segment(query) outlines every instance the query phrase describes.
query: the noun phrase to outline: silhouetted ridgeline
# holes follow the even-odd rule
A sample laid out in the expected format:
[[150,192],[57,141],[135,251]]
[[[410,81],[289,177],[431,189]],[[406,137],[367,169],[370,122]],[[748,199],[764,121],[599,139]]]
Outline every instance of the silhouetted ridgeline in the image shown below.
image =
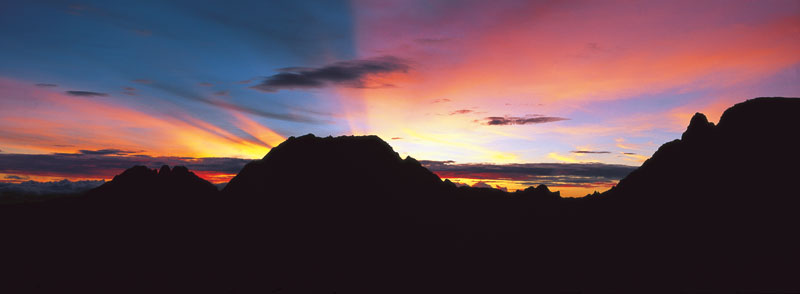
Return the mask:
[[81,197],[58,199],[36,204],[0,206],[0,218],[7,241],[0,245],[6,254],[2,266],[11,272],[0,285],[35,292],[106,292],[303,293],[439,293],[458,292],[499,293],[544,290],[677,291],[799,291],[798,193],[792,180],[797,179],[796,133],[799,127],[800,99],[758,98],[730,107],[715,126],[697,113],[681,139],[663,145],[652,157],[610,191],[579,199],[564,198],[542,186],[508,194],[498,190],[461,187],[440,179],[412,158],[403,159],[376,136],[321,138],[310,135],[290,138],[261,159],[250,163],[221,191],[182,167],[153,170],[137,166]]

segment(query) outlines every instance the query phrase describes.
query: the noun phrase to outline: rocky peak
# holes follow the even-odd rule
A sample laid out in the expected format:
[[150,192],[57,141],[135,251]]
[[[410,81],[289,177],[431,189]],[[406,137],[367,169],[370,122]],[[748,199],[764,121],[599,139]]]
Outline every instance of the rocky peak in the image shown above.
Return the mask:
[[691,118],[690,123],[686,131],[683,133],[682,138],[683,141],[693,141],[700,140],[703,138],[707,138],[713,131],[715,126],[714,123],[710,123],[707,118],[704,114],[698,112]]

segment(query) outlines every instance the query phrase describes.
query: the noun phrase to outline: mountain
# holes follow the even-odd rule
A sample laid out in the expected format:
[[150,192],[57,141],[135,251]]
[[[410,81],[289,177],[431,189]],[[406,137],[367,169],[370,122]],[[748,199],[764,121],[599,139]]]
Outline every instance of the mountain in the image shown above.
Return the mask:
[[[158,170],[148,168],[144,166],[135,166],[116,176],[110,181],[88,192],[87,197],[111,198],[115,200],[146,201],[173,201],[177,202],[190,201],[194,198],[216,196],[218,192],[216,186],[190,172],[186,167],[178,166],[171,168],[165,164]],[[152,200],[148,197],[160,197]]]
[[797,114],[800,109],[800,98],[754,98],[735,105],[724,112],[716,126],[700,113],[696,113],[681,138],[664,144],[642,166],[620,181],[617,187],[605,193],[610,198],[624,198],[628,201],[680,201],[679,197],[690,198],[682,200],[704,201],[747,202],[755,199],[764,200],[771,198],[776,201],[796,201],[797,197],[787,194],[788,183],[798,176],[796,169],[800,160],[796,153],[800,148],[796,135],[800,122]]
[[402,158],[377,136],[319,137],[311,135],[293,137],[272,149],[264,158],[250,163],[221,191],[182,167],[163,167],[158,171],[136,166],[81,197],[26,204],[0,206],[0,224],[9,241],[0,245],[7,256],[2,266],[11,269],[1,287],[44,292],[71,290],[85,292],[301,293],[472,293],[566,291],[638,292],[719,291],[788,292],[799,291],[800,242],[796,236],[798,202],[792,180],[797,178],[794,135],[800,124],[793,114],[800,113],[800,98],[757,98],[735,105],[724,113],[718,125],[710,124],[703,114],[695,114],[682,138],[665,144],[648,160],[609,191],[582,198],[563,198],[543,185],[512,193],[491,189],[460,187],[438,178],[412,158]]

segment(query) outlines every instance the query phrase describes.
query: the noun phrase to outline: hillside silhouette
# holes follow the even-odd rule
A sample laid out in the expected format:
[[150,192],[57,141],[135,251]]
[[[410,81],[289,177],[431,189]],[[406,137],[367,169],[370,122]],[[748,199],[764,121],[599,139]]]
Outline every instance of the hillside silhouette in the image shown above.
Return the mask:
[[135,166],[85,195],[37,203],[0,206],[0,221],[8,241],[1,245],[5,256],[2,287],[22,292],[138,293],[143,292],[249,293],[492,293],[546,291],[674,292],[679,291],[800,291],[798,220],[797,157],[800,98],[756,98],[727,109],[716,126],[702,114],[695,114],[681,138],[662,145],[650,159],[608,191],[581,198],[563,198],[543,185],[512,193],[486,188],[457,187],[427,170],[411,157],[402,158],[377,136],[319,137],[311,135],[293,137],[272,149],[263,159],[250,162],[221,192],[183,167],[153,169]]

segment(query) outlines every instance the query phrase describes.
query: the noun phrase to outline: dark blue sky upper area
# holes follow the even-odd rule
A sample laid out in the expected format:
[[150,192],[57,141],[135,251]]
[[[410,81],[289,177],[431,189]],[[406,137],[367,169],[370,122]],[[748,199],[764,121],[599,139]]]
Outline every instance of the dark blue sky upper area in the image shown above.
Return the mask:
[[[306,105],[322,104],[308,92],[285,92],[278,95],[266,95],[248,88],[245,82],[258,83],[258,78],[275,74],[275,69],[300,65],[320,66],[332,61],[352,59],[355,55],[349,4],[345,1],[137,1],[133,2],[103,1],[68,2],[56,1],[21,1],[14,3],[5,3],[0,11],[0,34],[4,35],[0,47],[0,75],[41,83],[68,85],[70,89],[112,94],[110,99],[139,99],[145,106],[152,97],[174,103],[174,107],[202,113],[209,106],[192,100],[214,93],[227,97],[231,103],[272,113],[302,112]],[[271,124],[275,129],[289,129],[286,121]]]

